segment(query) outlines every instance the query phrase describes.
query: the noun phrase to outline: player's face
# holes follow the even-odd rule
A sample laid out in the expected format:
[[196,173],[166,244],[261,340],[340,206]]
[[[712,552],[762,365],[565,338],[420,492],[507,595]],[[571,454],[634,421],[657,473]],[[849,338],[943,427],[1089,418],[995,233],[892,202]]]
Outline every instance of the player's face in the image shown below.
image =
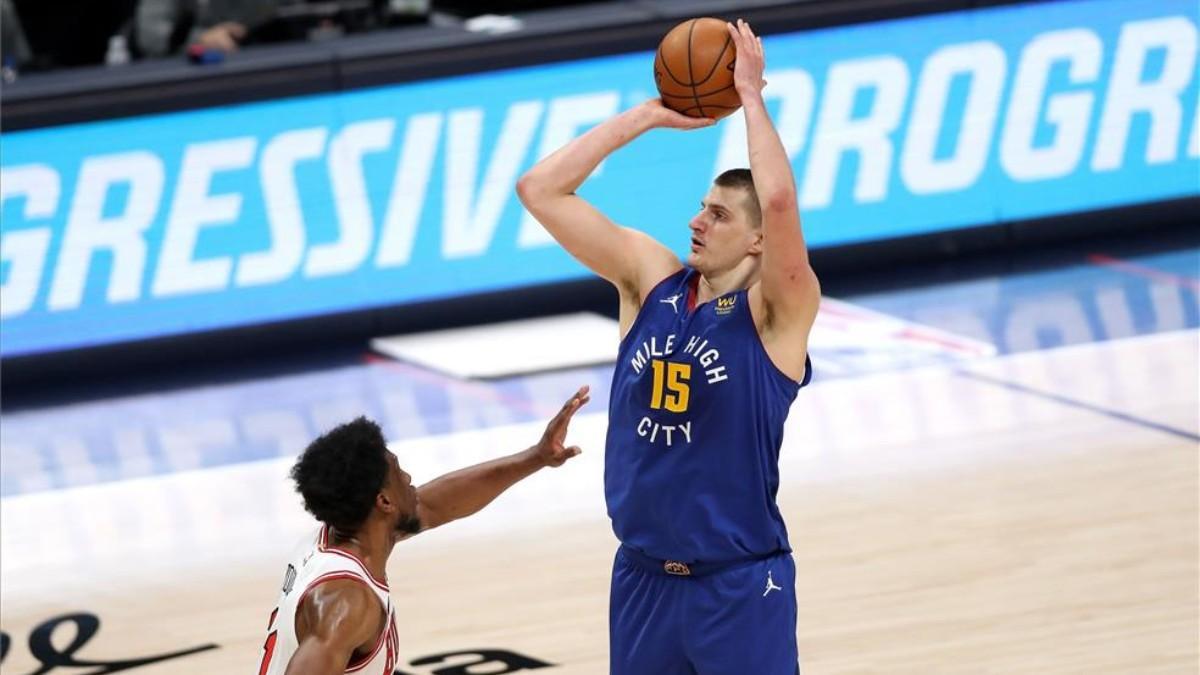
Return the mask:
[[401,533],[412,534],[420,531],[421,525],[418,514],[418,497],[416,488],[413,484],[411,476],[401,468],[395,455],[388,451],[389,475],[386,488],[390,491],[389,497],[398,505],[395,529]]
[[691,233],[691,248],[687,259],[688,265],[705,274],[719,273],[733,268],[749,255],[757,240],[758,234],[743,203],[746,197],[742,189],[714,185],[702,200],[699,212],[688,222]]

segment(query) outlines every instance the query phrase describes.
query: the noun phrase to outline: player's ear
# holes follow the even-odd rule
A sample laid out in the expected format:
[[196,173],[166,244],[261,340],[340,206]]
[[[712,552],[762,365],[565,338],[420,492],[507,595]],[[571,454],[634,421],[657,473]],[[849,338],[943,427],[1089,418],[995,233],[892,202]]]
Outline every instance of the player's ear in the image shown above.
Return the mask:
[[762,228],[760,227],[754,229],[752,233],[753,239],[748,252],[753,255],[761,255],[763,251],[764,238]]
[[384,491],[380,491],[376,497],[376,507],[386,513],[394,513],[397,507],[395,503],[388,497]]

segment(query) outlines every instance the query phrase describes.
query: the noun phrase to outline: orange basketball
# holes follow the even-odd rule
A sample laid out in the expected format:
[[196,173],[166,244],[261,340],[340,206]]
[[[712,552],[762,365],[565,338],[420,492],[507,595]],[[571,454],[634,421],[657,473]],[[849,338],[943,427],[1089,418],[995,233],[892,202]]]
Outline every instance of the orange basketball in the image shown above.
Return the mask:
[[723,20],[712,18],[695,18],[681,23],[668,32],[659,44],[654,63],[655,82],[664,105],[683,114],[693,117],[723,118],[739,108],[741,103],[734,86],[734,65],[736,57],[736,48]]

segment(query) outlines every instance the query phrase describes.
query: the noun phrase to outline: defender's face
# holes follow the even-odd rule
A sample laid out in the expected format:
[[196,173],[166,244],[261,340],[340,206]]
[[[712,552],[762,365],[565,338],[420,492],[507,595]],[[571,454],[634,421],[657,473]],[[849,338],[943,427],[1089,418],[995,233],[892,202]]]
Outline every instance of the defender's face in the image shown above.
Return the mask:
[[413,484],[411,475],[400,468],[397,457],[392,453],[388,451],[389,474],[384,489],[388,491],[388,498],[397,505],[396,522],[397,531],[412,533],[420,530],[418,511],[419,500],[416,488]]
[[757,229],[750,220],[744,201],[747,197],[741,189],[714,185],[702,200],[700,211],[688,222],[691,233],[691,246],[687,261],[688,265],[705,274],[719,273],[734,267],[752,252],[758,237]]

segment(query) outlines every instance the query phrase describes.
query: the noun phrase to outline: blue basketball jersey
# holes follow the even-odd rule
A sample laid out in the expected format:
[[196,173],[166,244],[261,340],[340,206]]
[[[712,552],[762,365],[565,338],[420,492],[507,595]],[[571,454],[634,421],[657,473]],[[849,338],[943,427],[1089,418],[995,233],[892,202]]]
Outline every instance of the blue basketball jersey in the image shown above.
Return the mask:
[[745,289],[688,309],[689,286],[697,272],[686,267],[659,283],[648,295],[631,328],[621,342],[611,392],[605,462],[605,488],[608,511],[618,540],[651,556],[685,562],[725,562],[790,550],[786,529],[775,500],[779,485],[778,462],[784,423],[797,392],[810,378],[811,368],[807,361],[804,382],[796,383],[770,361],[753,322]]

